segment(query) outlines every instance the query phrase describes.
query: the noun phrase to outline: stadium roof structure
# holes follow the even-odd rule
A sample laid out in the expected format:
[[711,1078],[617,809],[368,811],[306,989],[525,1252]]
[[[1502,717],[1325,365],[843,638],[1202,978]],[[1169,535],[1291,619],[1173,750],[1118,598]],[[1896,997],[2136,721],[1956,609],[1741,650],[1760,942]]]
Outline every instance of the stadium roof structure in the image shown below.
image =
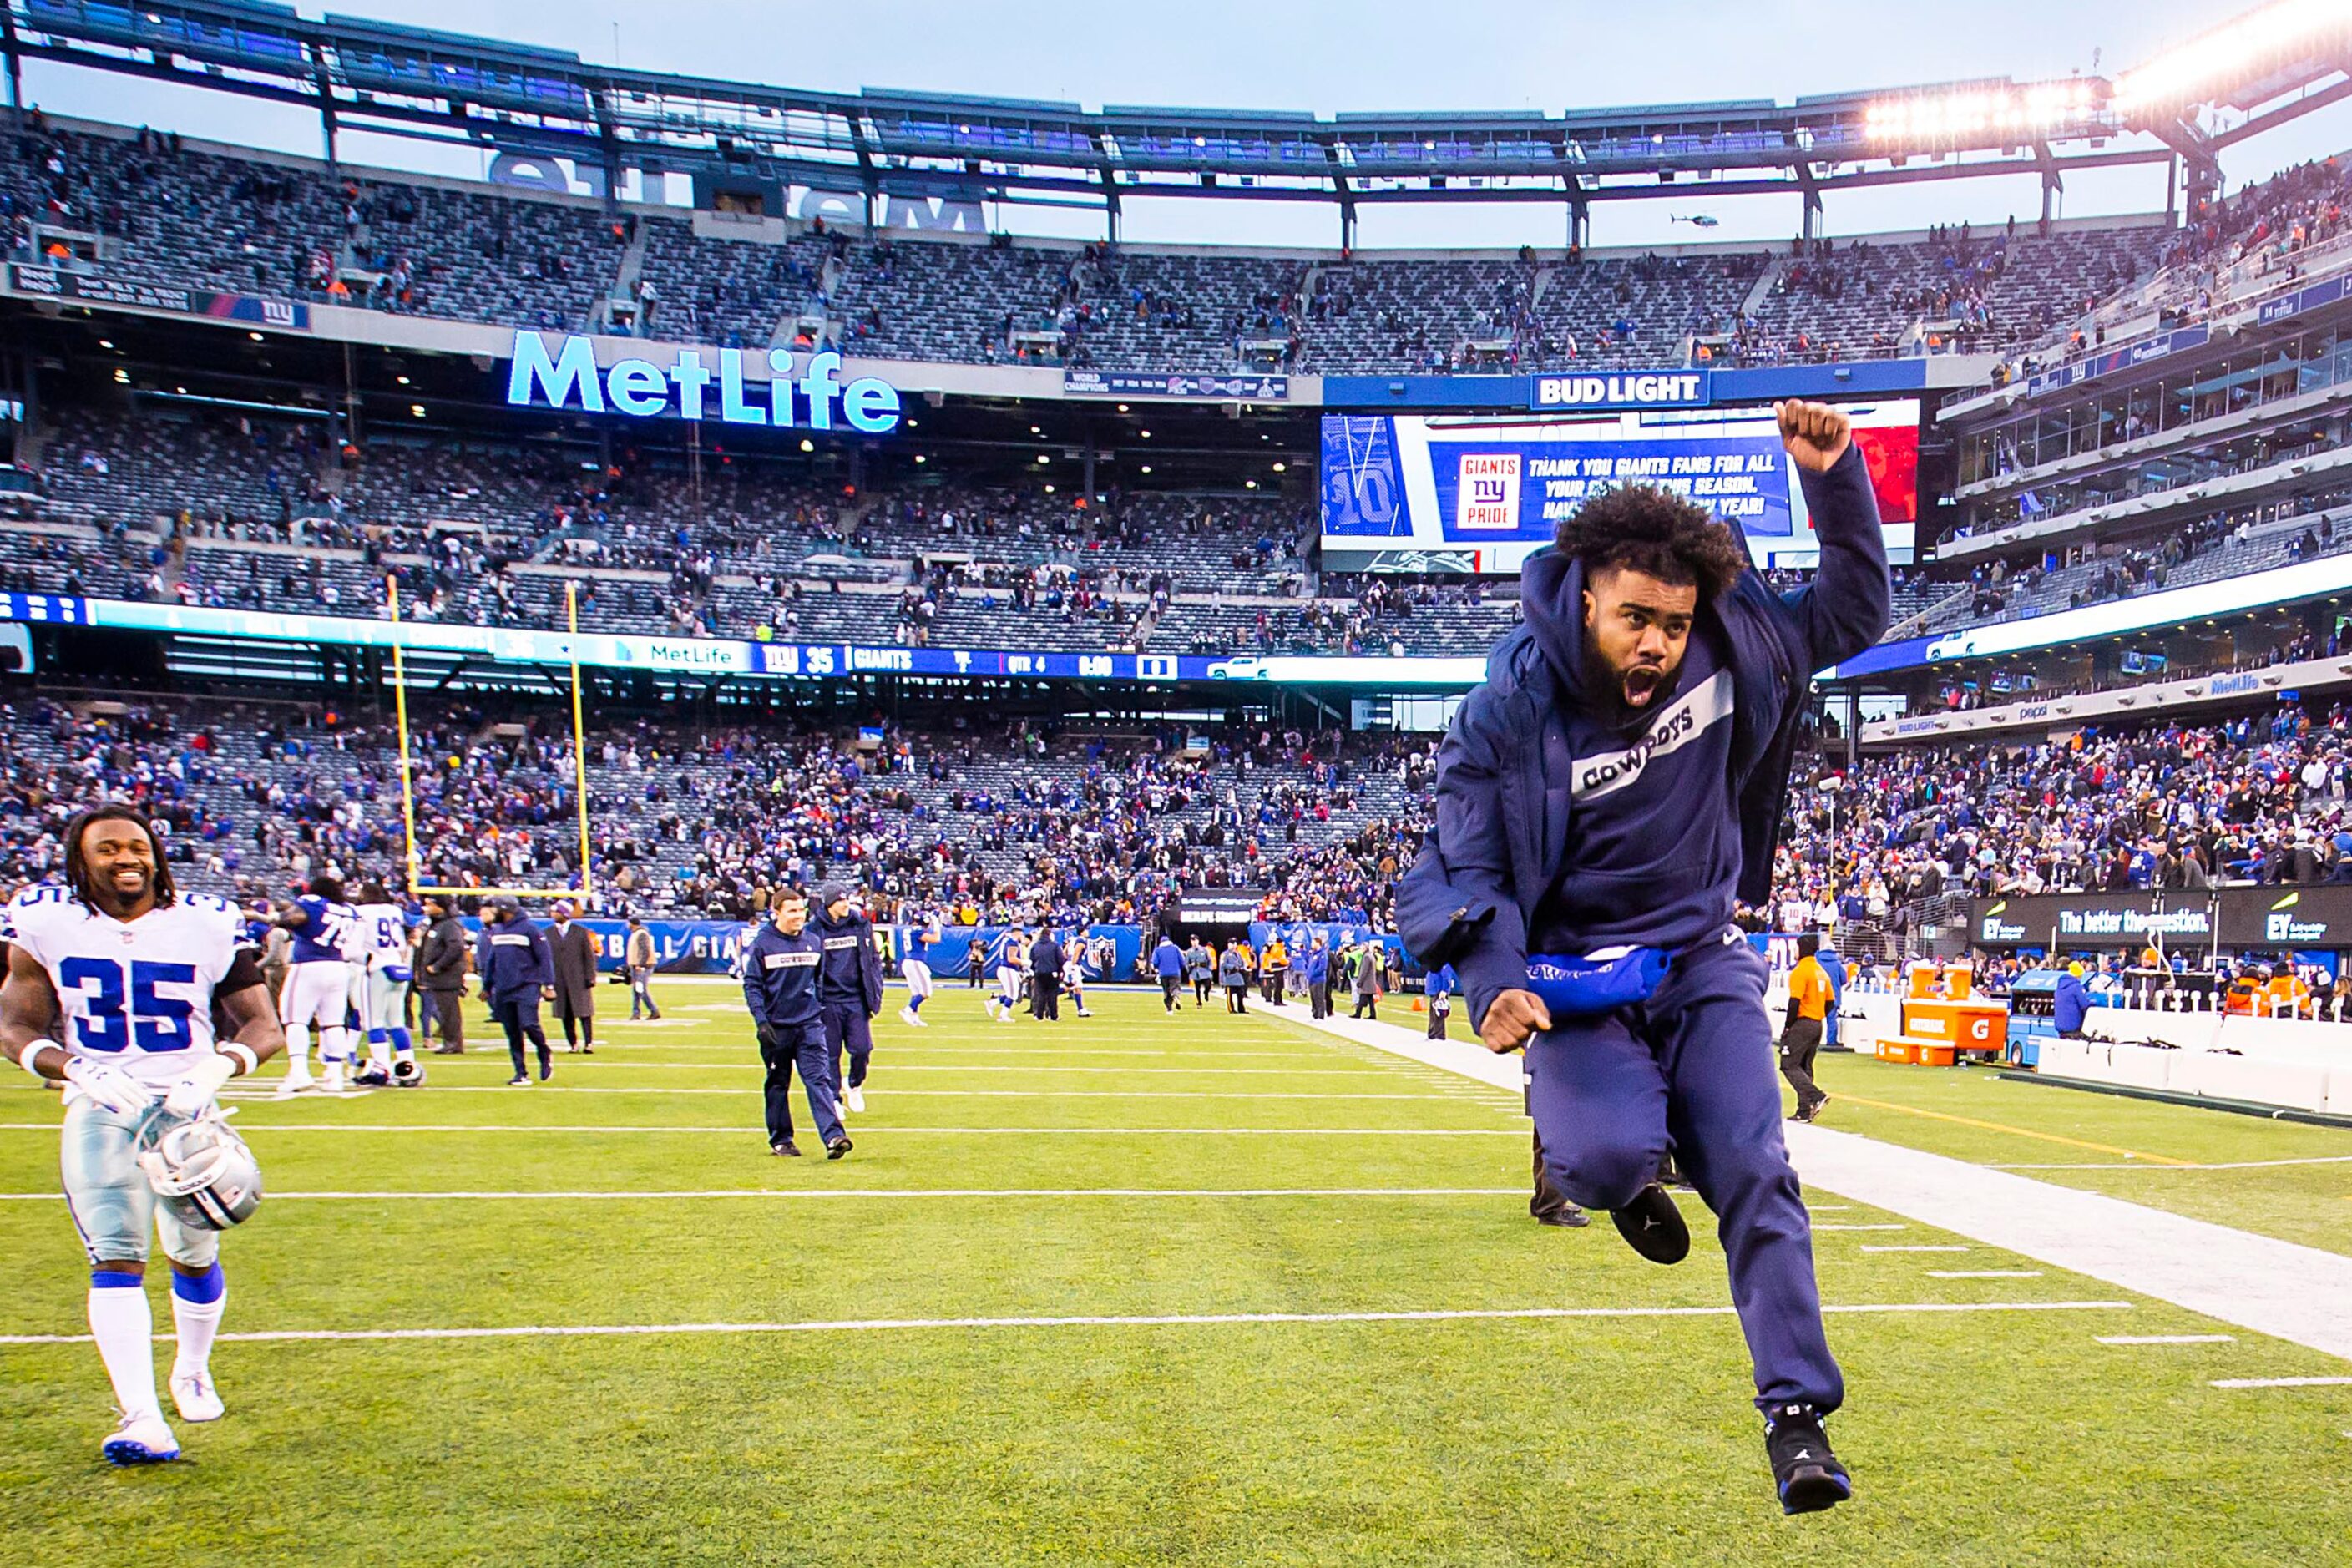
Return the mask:
[[[1710,195],[1801,194],[1808,232],[1815,232],[1822,193],[1843,188],[2027,173],[2042,177],[2046,201],[2070,170],[2165,163],[2193,195],[2220,182],[2219,153],[2230,144],[2352,93],[2352,7],[2325,0],[2274,0],[2122,75],[2021,83],[2002,79],[1801,98],[1528,111],[1334,114],[1076,103],[901,91],[824,92],[593,65],[568,52],[329,14],[316,20],[266,0],[0,0],[0,42],[14,102],[21,103],[21,62],[29,58],[301,105],[320,113],[331,160],[339,127],[577,161],[608,171],[680,172],[814,186],[897,196],[1101,209],[1116,236],[1122,202],[1168,196],[1328,202],[1339,207],[1346,237],[1363,202],[1558,202],[1581,222],[1591,202]],[[2214,109],[2243,116],[2221,129]]]

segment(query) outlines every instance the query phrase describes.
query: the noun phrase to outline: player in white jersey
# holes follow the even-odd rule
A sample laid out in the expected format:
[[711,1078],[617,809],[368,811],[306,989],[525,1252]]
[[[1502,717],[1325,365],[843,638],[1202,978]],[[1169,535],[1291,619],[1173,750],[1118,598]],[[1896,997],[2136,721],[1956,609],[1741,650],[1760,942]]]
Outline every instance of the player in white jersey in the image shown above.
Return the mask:
[[395,902],[381,882],[372,879],[362,884],[355,910],[358,922],[358,951],[347,955],[351,970],[352,1006],[364,1033],[369,1065],[359,1072],[359,1080],[365,1083],[411,1085],[421,1080],[406,1016],[412,976],[408,912]]
[[[61,1172],[67,1202],[91,1263],[88,1320],[123,1415],[101,1453],[117,1466],[164,1462],[180,1456],[157,1399],[151,1308],[142,1286],[152,1233],[159,1233],[172,1269],[175,1354],[168,1387],[184,1419],[204,1423],[224,1414],[207,1363],[226,1300],[217,1230],[242,1218],[259,1200],[258,1171],[219,1119],[215,1097],[230,1078],[247,1075],[284,1046],[255,952],[241,943],[241,911],[218,897],[177,893],[150,826],[131,808],[110,805],[79,816],[66,833],[66,885],[26,888],[6,907],[0,935],[9,945],[6,980],[0,987],[0,1051],[37,1078],[65,1082]],[[215,1014],[235,1032],[227,1041],[215,1036]],[[196,1146],[196,1163],[174,1154]]]
[[940,916],[934,910],[908,930],[899,968],[908,988],[909,1001],[898,1015],[909,1026],[929,1026],[919,1013],[935,990],[930,958],[943,939],[944,931]]
[[999,938],[999,956],[997,968],[998,992],[986,1003],[989,1015],[999,1022],[1013,1022],[1018,1016],[1021,1000],[1026,989],[1025,974],[1028,949],[1025,934],[1017,930],[1004,931]]
[[352,1033],[353,959],[362,955],[360,925],[356,912],[344,900],[343,884],[332,875],[313,876],[302,896],[281,905],[273,914],[273,921],[292,932],[291,961],[279,997],[278,1014],[286,1037],[289,1066],[278,1092],[284,1097],[311,1087],[308,1062],[310,1028],[316,1026],[322,1072],[318,1087],[327,1093],[341,1093],[352,1055]]

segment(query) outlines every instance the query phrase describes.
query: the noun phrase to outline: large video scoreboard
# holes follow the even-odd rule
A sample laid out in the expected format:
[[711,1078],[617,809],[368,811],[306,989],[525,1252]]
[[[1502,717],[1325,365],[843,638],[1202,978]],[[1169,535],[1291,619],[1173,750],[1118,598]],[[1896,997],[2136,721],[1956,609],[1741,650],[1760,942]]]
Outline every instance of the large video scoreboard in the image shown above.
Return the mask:
[[[1739,526],[1758,563],[1809,564],[1817,550],[1800,489],[1767,406],[1754,409],[1635,410],[1570,416],[1326,415],[1321,422],[1321,554],[1328,568],[1344,571],[1495,573],[1513,571],[1589,498],[1619,484],[1649,483],[1688,497]],[[1846,405],[1875,485],[1890,550],[1909,551],[1917,517],[1918,403],[1906,398]]]

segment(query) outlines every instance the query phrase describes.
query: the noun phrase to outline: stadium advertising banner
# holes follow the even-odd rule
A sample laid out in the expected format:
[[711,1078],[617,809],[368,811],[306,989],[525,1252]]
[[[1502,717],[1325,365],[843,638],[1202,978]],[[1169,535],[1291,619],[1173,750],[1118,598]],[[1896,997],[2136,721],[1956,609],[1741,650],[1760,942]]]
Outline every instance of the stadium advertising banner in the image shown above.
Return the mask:
[[11,263],[8,269],[10,284],[15,292],[86,305],[114,307],[215,319],[281,331],[309,331],[310,323],[308,305],[245,295],[164,287],[61,268]]
[[0,594],[0,621],[89,626],[145,632],[390,648],[395,642],[406,649],[471,655],[508,663],[542,665],[577,663],[588,668],[788,679],[825,679],[863,674],[1155,682],[1252,681],[1276,684],[1418,686],[1465,689],[1484,677],[1484,656],[1179,656],[1117,651],[1058,652],[769,642],[551,631],[439,623],[275,613],[60,595]]
[[[1564,407],[1633,399],[1643,406],[1580,416],[1508,417],[1328,414],[1321,422],[1321,545],[1327,563],[1343,571],[1513,572],[1591,497],[1624,483],[1651,484],[1687,497],[1742,531],[1757,563],[1808,563],[1819,549],[1769,408],[1698,413],[1649,412],[1651,405],[1707,397],[1706,375],[1696,372],[1539,377],[1533,395]],[[1908,398],[1847,407],[1876,488],[1890,549],[1911,547],[1916,517],[1918,405]]]
[[599,365],[594,338],[518,331],[514,335],[506,395],[509,405],[700,422],[709,416],[729,424],[825,432],[839,428],[865,436],[886,435],[898,428],[902,404],[897,389],[873,375],[840,382],[842,355],[828,350],[800,357],[786,350],[671,348],[667,364],[633,355],[615,358],[609,366]]
[[2147,891],[1982,899],[1972,900],[1969,933],[1973,944],[1987,949],[2033,948],[2083,949],[2215,948],[2235,951],[2352,948],[2352,884],[2323,884],[2307,887],[2229,887],[2212,890],[2168,889],[2161,896]]
[[1066,369],[1062,376],[1065,395],[1255,402],[1286,402],[1290,396],[1288,377],[1279,374],[1155,374]]
[[1538,375],[1532,379],[1528,406],[1538,411],[1556,408],[1586,409],[1643,408],[1706,405],[1712,401],[1711,372],[1702,370]]

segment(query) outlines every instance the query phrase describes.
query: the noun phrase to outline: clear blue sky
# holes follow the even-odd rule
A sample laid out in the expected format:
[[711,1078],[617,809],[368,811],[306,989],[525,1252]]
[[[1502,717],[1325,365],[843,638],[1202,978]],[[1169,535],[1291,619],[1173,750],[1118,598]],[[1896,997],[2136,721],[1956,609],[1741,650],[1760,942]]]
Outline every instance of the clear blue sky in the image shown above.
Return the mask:
[[[1174,5],[1003,0],[918,0],[819,6],[752,0],[681,0],[648,6],[594,0],[334,0],[337,11],[551,47],[641,68],[839,91],[867,86],[1075,100],[1317,110],[1538,109],[1808,94],[1983,77],[2034,79],[2122,69],[2249,7],[2246,0],[1971,0],[1965,4],[1654,0],[1189,0]],[[293,110],[30,62],[26,95],[48,110],[316,154],[317,121]],[[1128,238],[1328,245],[1336,241],[1337,214],[1315,204],[1131,204]],[[1826,213],[1832,232],[1863,232],[1964,218],[1983,222],[2038,211],[2038,186],[2031,178],[1833,195]],[[1594,216],[1597,245],[1653,244],[1703,237],[1668,217],[1704,210],[1722,224],[1706,238],[1783,238],[1797,229],[1796,198],[1694,199],[1602,205]],[[1365,209],[1362,245],[1560,243],[1563,210],[1546,203],[1527,207]],[[2233,151],[2224,166],[2233,186],[2295,161],[2352,147],[2352,105],[2340,105]],[[2161,167],[2077,175],[2065,196],[2066,216],[2154,210],[2164,205]],[[347,139],[347,159],[478,174],[479,160],[375,138]],[[1091,216],[1011,213],[1011,226],[1031,232],[1098,233]]]

